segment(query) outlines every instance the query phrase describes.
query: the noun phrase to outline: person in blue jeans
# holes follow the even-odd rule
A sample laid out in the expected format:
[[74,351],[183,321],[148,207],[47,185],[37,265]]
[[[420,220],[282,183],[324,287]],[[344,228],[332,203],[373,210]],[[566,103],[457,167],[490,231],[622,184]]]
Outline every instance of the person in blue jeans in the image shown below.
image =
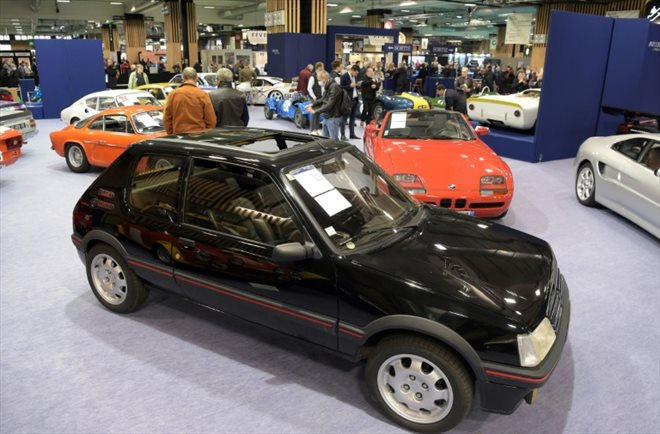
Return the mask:
[[305,109],[309,111],[313,114],[323,115],[325,119],[323,123],[323,135],[339,141],[341,121],[342,123],[341,106],[343,89],[335,81],[330,79],[330,75],[327,71],[323,70],[317,73],[317,78],[320,84],[325,90],[323,97],[317,100]]

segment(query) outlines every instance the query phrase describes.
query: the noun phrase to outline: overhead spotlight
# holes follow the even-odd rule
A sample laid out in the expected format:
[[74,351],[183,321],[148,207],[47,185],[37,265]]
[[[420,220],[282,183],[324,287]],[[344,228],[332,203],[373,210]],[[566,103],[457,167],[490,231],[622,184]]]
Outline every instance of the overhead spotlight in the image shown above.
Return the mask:
[[134,12],[136,9],[135,5],[132,5],[131,9],[129,10],[132,12]]
[[351,13],[354,11],[349,7],[344,7],[339,13],[342,14]]
[[415,1],[402,1],[400,4],[400,6],[404,7],[407,6],[412,6],[417,4],[417,2]]

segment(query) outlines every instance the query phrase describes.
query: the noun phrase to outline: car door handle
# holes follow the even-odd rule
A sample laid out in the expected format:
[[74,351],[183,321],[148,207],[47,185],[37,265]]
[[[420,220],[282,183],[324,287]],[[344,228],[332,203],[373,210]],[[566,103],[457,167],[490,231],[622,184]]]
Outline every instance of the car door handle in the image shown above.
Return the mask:
[[195,246],[195,241],[190,239],[181,237],[179,240],[181,244],[184,248],[194,248]]

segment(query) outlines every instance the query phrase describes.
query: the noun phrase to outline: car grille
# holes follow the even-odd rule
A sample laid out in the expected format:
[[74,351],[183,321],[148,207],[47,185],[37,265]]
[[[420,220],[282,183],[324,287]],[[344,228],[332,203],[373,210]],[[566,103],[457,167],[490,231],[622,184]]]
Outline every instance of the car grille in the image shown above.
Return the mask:
[[550,321],[555,331],[558,331],[561,320],[563,308],[563,297],[566,284],[562,275],[558,268],[554,268],[552,275],[552,279],[548,289],[548,301],[546,309],[546,316]]
[[504,202],[499,202],[483,203],[479,202],[477,203],[471,203],[469,207],[469,208],[474,209],[499,208],[504,206]]

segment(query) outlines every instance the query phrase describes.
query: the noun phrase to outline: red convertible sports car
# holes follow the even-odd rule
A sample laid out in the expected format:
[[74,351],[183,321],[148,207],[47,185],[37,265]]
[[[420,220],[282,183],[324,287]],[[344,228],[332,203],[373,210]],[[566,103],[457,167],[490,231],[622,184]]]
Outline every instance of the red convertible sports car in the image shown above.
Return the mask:
[[488,127],[473,128],[461,113],[442,110],[403,110],[388,112],[382,121],[373,120],[365,129],[364,142],[365,153],[390,174],[411,194],[420,201],[479,217],[494,218],[501,217],[507,213],[513,194],[513,179],[510,167],[477,137],[488,133]]

